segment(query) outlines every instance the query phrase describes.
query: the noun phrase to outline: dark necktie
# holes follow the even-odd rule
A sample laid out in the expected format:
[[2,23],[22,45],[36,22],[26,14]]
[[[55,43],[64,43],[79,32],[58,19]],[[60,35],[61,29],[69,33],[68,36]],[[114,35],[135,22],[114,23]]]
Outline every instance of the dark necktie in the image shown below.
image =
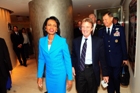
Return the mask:
[[85,68],[85,61],[86,53],[87,43],[87,39],[85,39],[85,41],[83,45],[81,54],[80,63],[80,69],[82,72]]
[[110,36],[110,28],[108,28],[108,36]]

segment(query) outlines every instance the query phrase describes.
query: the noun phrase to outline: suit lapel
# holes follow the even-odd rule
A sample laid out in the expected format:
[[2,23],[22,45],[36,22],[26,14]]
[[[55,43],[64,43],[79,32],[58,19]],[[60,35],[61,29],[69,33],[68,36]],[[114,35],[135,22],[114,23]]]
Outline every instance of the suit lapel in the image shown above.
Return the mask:
[[77,42],[77,49],[79,61],[80,61],[80,51],[81,47],[82,37],[79,39],[79,42]]
[[57,50],[55,49],[59,47],[59,43],[58,42],[60,39],[56,34],[55,35],[50,48],[49,53],[54,52],[52,51]]
[[105,27],[103,33],[103,38],[106,37],[108,38],[108,35]]
[[42,45],[42,46],[47,53],[49,52],[48,49],[48,37],[47,35],[42,43],[41,41]]
[[94,30],[95,32],[97,29],[97,23],[96,26]]

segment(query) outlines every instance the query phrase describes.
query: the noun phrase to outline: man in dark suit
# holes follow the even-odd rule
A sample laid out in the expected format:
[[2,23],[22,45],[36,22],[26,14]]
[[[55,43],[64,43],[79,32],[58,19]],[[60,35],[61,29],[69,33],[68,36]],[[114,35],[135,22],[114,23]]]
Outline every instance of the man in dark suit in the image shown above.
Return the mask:
[[91,14],[90,13],[89,18],[91,18],[93,22],[93,30],[92,35],[94,36],[98,36],[98,33],[99,29],[103,27],[102,25],[96,24],[96,15],[95,14]]
[[74,38],[76,38],[80,36],[82,36],[81,27],[81,21],[78,21],[77,26],[78,27],[74,28]]
[[[13,49],[15,53],[16,54],[18,59],[20,63],[20,65],[25,65],[23,66],[27,67],[25,54],[24,53],[23,43],[24,39],[22,35],[23,34],[18,32],[18,27],[17,26],[13,26],[13,31],[15,32],[11,33],[11,37],[10,35],[11,39],[11,40],[13,44]],[[22,60],[21,61],[20,54],[22,56]],[[22,63],[22,61],[23,61],[23,62]]]
[[6,84],[7,84],[8,76],[10,75],[9,72],[10,71],[12,70],[12,67],[10,58],[8,49],[6,44],[4,40],[5,39],[0,38],[0,93],[7,93]]
[[120,83],[119,76],[121,68],[122,63],[128,64],[127,63],[127,50],[126,43],[125,34],[124,30],[122,26],[113,25],[112,20],[113,22],[113,17],[112,13],[108,11],[109,12],[106,12],[103,16],[103,22],[105,26],[104,28],[100,29],[99,33],[99,37],[103,38],[105,47],[104,46],[105,50],[106,60],[109,66],[109,80],[108,93],[120,93]]
[[114,17],[113,20],[113,24],[115,25],[119,25],[119,26],[121,25],[117,22],[119,21],[118,17]]
[[[76,82],[76,88],[78,93],[97,93],[97,89],[100,83],[100,67],[101,64],[103,78],[105,82],[108,82],[108,74],[107,65],[105,60],[103,40],[102,39],[91,35],[91,33],[93,29],[93,23],[91,19],[89,18],[84,18],[82,22],[82,26],[81,28],[83,36],[79,37],[75,39],[74,39],[73,43],[72,52],[72,57],[73,75],[75,76]],[[100,62],[100,66],[99,63],[99,61]]]
[[97,22],[97,24],[102,26],[102,22],[101,19],[97,19],[96,24]]

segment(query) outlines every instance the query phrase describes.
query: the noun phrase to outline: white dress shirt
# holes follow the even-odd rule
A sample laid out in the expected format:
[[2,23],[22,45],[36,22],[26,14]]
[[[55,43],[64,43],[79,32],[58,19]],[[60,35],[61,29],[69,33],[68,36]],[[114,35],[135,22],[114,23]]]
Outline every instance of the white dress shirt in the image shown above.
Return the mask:
[[15,32],[16,35],[18,35],[18,32]]
[[[113,24],[109,27],[110,29],[110,34],[111,34],[113,26]],[[108,27],[106,27],[106,33],[108,33]]]
[[22,33],[24,40],[23,44],[27,44],[28,42],[30,45],[29,39],[26,33]]
[[[85,64],[90,65],[88,64],[92,64],[92,43],[91,36],[90,34],[87,38],[87,47],[86,51]],[[80,54],[81,56],[82,48],[86,38],[83,36],[81,41]]]
[[97,24],[95,22],[93,25],[93,31],[92,33],[93,35]]

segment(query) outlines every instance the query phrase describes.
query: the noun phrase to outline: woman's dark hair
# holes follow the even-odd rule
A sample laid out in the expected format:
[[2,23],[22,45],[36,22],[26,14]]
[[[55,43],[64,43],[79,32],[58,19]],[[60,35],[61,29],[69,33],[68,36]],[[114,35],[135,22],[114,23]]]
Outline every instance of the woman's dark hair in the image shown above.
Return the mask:
[[48,18],[47,17],[43,24],[42,31],[43,29],[43,35],[46,36],[47,36],[48,33],[46,32],[45,27],[49,19],[50,20],[54,20],[56,22],[57,26],[57,32],[56,32],[60,37],[60,23],[58,19],[54,16],[52,16]]

